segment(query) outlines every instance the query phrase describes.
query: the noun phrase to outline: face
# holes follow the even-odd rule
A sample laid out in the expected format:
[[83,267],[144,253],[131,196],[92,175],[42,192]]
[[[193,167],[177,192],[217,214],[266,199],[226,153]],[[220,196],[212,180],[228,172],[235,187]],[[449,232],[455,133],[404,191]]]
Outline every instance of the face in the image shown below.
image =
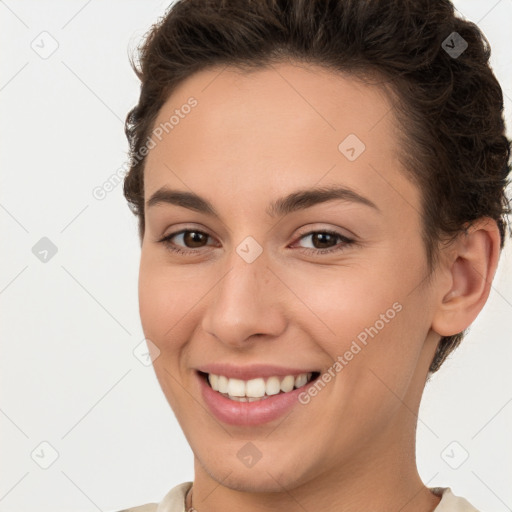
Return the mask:
[[196,472],[234,489],[276,491],[344,474],[357,475],[358,469],[371,472],[377,463],[413,448],[415,414],[438,337],[431,330],[433,292],[426,286],[427,262],[421,237],[420,192],[405,176],[398,159],[398,135],[390,104],[379,88],[318,68],[282,64],[247,74],[229,68],[201,71],[182,83],[159,112],[146,162],[144,181],[146,213],[139,282],[140,315],[145,336],[154,344],[154,367],[161,386],[195,454]]

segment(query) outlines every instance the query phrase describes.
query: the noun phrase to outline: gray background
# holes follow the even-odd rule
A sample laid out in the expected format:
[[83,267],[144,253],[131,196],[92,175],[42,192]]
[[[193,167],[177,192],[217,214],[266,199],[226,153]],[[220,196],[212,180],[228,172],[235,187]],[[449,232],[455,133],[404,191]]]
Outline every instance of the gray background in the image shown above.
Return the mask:
[[[161,1],[17,1],[0,2],[0,39],[3,50],[0,65],[1,151],[0,221],[4,259],[0,269],[0,305],[2,312],[0,371],[0,426],[1,430],[0,511],[109,511],[160,499],[172,486],[193,478],[192,454],[146,360],[137,302],[139,248],[136,223],[123,198],[121,184],[99,198],[98,187],[122,174],[128,151],[123,129],[124,116],[137,101],[139,85],[128,64],[128,55],[170,3]],[[489,301],[462,346],[427,386],[418,424],[418,464],[423,481],[430,486],[449,486],[483,511],[512,511],[512,388],[510,319],[512,315],[512,253],[510,240],[501,260]],[[512,128],[512,32],[512,0],[468,0],[455,2],[458,10],[481,27],[493,46],[492,64],[506,94],[507,125]]]

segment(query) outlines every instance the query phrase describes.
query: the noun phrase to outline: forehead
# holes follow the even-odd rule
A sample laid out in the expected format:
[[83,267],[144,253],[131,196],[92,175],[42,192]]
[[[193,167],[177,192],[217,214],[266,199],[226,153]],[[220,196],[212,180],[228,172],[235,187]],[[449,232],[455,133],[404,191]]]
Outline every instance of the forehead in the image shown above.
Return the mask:
[[220,189],[228,199],[231,194],[245,194],[247,202],[259,196],[279,195],[293,188],[317,185],[342,184],[374,197],[376,203],[396,205],[397,195],[410,204],[419,203],[418,192],[400,171],[398,132],[391,104],[381,88],[343,74],[315,66],[283,63],[245,73],[229,66],[213,68],[196,73],[180,84],[161,109],[155,123],[152,138],[155,144],[148,154],[145,169],[145,198],[164,185],[182,189],[190,188],[214,201]]

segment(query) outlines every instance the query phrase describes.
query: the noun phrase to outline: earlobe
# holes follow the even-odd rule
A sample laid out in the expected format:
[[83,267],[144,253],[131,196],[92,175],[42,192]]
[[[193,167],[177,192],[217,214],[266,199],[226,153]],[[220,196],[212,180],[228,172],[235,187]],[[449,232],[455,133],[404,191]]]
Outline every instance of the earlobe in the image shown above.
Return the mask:
[[445,262],[445,269],[450,279],[446,280],[448,284],[439,285],[439,299],[432,323],[432,329],[442,336],[451,336],[463,331],[473,322],[482,309],[488,297],[498,262],[500,249],[500,236],[497,224],[492,218],[482,218],[471,224],[466,232],[461,234],[450,246],[450,257]]

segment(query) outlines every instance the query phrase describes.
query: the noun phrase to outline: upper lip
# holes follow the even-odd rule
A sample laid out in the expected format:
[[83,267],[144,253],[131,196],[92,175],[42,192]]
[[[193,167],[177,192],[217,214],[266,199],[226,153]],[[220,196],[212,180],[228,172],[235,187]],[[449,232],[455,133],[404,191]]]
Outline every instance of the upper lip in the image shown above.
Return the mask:
[[290,375],[295,376],[306,373],[314,373],[318,370],[293,368],[273,365],[261,364],[255,364],[244,366],[240,366],[224,363],[212,363],[195,368],[200,372],[224,376],[228,378],[235,378],[243,380],[248,380],[256,378],[266,378],[274,376],[283,377]]

